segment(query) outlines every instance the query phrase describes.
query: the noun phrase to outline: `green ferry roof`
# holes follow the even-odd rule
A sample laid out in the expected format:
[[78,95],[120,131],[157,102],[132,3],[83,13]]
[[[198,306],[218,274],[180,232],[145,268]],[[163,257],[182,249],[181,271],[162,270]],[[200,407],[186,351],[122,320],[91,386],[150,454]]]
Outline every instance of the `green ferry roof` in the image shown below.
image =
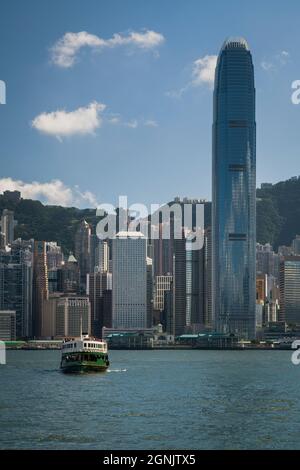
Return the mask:
[[26,341],[4,341],[7,346],[22,345],[26,344]]

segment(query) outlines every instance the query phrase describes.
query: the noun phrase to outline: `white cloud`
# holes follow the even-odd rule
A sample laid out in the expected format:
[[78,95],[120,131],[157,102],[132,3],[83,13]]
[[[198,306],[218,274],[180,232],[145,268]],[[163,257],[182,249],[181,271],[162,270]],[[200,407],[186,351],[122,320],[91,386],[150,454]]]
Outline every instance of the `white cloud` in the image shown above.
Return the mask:
[[261,61],[261,66],[264,71],[274,71],[279,68],[284,66],[287,65],[290,59],[290,54],[287,50],[282,50],[271,58],[271,60],[265,60]]
[[92,207],[97,207],[98,205],[97,200],[95,195],[89,191],[81,192],[78,186],[71,188],[67,186],[60,180],[54,180],[44,183],[36,182],[26,183],[20,180],[14,180],[11,178],[2,178],[0,181],[0,192],[7,190],[11,191],[16,190],[20,191],[23,198],[28,199],[39,200],[44,203],[49,205],[72,206],[81,208]]
[[132,120],[127,122],[124,122],[124,125],[127,127],[134,129],[138,127],[138,121],[135,119]]
[[282,50],[276,57],[282,67],[288,63],[290,56],[289,52],[284,50]]
[[148,127],[158,127],[158,123],[154,120],[151,119],[147,120],[144,122],[144,124],[147,128]]
[[272,62],[262,61],[261,63],[261,67],[264,69],[262,70],[269,71],[274,69],[274,64]]
[[107,118],[107,122],[111,124],[114,124],[115,125],[120,123],[121,119],[120,115],[119,114],[115,114],[113,115],[112,115]]
[[106,107],[104,104],[94,101],[85,107],[81,107],[73,111],[68,112],[64,110],[59,110],[48,113],[45,112],[35,117],[32,123],[32,127],[43,133],[56,137],[59,139],[70,136],[77,135],[93,134],[95,130],[101,126],[102,122],[101,114]]
[[194,61],[193,65],[192,76],[192,86],[199,86],[203,84],[207,84],[211,86],[213,85],[215,76],[215,71],[217,60],[217,55],[207,55]]
[[165,39],[163,35],[151,30],[147,30],[143,32],[131,32],[126,35],[120,34],[114,34],[111,38],[106,40],[96,35],[83,31],[76,33],[68,32],[61,38],[57,41],[51,49],[51,58],[53,63],[58,66],[64,68],[72,67],[76,61],[76,57],[78,53],[83,47],[87,47],[98,50],[101,50],[105,48],[113,48],[123,46],[133,46],[145,50],[155,49],[163,43]]
[[127,120],[123,119],[121,115],[119,114],[111,114],[106,117],[106,122],[113,125],[118,125],[129,128],[134,129],[135,129],[141,126],[150,127],[158,127],[158,122],[152,119],[135,119]]
[[171,90],[166,92],[165,95],[172,98],[181,98],[183,94],[190,90],[190,88],[194,87],[198,87],[203,85],[207,85],[211,88],[213,87],[215,75],[215,70],[217,62],[217,55],[205,55],[205,56],[194,61],[192,65],[191,78],[189,82],[184,86],[177,90]]

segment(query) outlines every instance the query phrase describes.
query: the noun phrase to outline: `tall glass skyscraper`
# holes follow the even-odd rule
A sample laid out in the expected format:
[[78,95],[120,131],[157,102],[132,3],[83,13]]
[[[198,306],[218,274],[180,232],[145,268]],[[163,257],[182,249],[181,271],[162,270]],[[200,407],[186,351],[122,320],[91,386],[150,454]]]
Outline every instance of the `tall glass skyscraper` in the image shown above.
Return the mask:
[[215,328],[218,332],[236,334],[241,338],[255,338],[255,283],[256,261],[255,251],[256,243],[256,134],[254,72],[251,54],[247,42],[242,38],[232,38],[225,41],[219,55],[215,75],[214,104],[212,189],[213,187],[212,228],[213,243],[212,248],[212,297]]

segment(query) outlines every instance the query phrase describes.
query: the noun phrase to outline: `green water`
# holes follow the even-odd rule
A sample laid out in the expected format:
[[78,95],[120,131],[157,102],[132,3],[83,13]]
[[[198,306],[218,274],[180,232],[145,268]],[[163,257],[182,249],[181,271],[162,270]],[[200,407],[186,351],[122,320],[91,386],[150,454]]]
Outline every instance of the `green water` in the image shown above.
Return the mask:
[[51,449],[286,449],[300,449],[300,368],[291,363],[289,351],[109,351],[111,365],[107,372],[93,374],[71,375],[61,373],[59,369],[60,351],[7,351],[7,365],[0,367],[0,448]]

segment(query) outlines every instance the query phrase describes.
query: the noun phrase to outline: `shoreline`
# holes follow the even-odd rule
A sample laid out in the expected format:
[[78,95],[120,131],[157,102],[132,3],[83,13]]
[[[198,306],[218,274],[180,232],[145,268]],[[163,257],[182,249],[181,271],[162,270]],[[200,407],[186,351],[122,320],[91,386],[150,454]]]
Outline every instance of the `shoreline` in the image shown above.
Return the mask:
[[[137,351],[161,351],[180,350],[184,351],[188,350],[207,351],[244,351],[292,351],[291,347],[255,347],[234,347],[230,348],[204,347],[177,346],[172,346],[162,347],[157,346],[150,348],[109,348],[109,351],[119,350],[118,351],[124,350]],[[6,350],[8,351],[12,350],[29,351],[59,351],[62,349],[59,347],[7,347]]]

